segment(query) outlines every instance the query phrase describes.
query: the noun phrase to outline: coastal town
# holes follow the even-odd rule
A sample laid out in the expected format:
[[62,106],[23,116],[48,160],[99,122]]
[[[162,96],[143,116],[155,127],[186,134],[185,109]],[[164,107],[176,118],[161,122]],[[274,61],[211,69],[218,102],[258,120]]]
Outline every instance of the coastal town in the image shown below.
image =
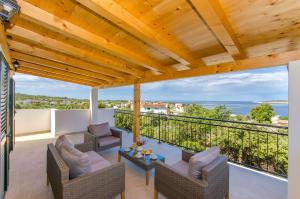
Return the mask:
[[[62,97],[38,96],[16,93],[16,108],[19,109],[60,109],[64,110],[77,109],[89,109],[89,100],[85,99],[79,99]],[[185,113],[186,109],[192,105],[188,103],[169,102],[157,101],[150,101],[141,101],[141,112],[146,112],[159,114],[178,115]],[[111,108],[125,110],[133,110],[133,100],[99,100],[98,108]],[[274,124],[284,126],[288,125],[288,117],[283,117],[277,114],[274,114],[271,119],[271,123]],[[248,115],[236,114],[232,113],[229,109],[230,115],[230,119],[234,120],[245,121],[252,121]],[[225,109],[229,108],[224,105]],[[221,103],[219,106],[223,106]]]

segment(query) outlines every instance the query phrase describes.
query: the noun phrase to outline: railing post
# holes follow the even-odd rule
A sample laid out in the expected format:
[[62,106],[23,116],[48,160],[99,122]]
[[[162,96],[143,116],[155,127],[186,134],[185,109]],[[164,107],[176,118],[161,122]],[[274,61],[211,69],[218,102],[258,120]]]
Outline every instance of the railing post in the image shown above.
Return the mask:
[[159,120],[159,136],[158,134],[159,141],[159,145],[161,142],[161,136],[160,127],[161,119],[160,114],[158,114]]

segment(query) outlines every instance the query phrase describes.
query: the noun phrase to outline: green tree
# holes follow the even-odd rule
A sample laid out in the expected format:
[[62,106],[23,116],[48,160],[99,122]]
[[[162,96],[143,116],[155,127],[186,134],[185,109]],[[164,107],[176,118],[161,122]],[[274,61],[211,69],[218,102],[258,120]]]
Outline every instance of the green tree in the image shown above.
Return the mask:
[[17,103],[15,106],[16,109],[22,109],[22,106],[21,105]]
[[186,107],[184,112],[182,114],[183,116],[187,116],[202,117],[208,117],[209,115],[210,110],[205,108],[200,105],[195,104],[191,104],[193,105],[190,105]]
[[210,118],[222,120],[229,120],[232,112],[225,107],[227,106],[216,106],[215,108],[211,110],[209,115],[210,117]]
[[107,108],[105,103],[101,102],[98,104],[98,108]]
[[211,118],[215,119],[226,120],[230,119],[231,113],[232,112],[225,107],[227,106],[217,106],[213,109],[208,109],[196,104],[192,104],[192,105],[187,106],[183,114],[182,115],[186,116],[190,116],[206,118]]
[[256,121],[260,123],[271,123],[271,120],[274,115],[275,117],[275,113],[273,107],[269,104],[264,103],[252,109],[250,113],[251,118]]

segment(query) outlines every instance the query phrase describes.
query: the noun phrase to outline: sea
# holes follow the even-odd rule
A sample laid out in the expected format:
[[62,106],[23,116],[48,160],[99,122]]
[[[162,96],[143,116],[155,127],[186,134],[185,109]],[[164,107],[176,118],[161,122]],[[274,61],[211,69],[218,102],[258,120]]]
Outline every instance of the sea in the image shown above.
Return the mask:
[[[241,115],[246,115],[250,113],[251,109],[261,104],[260,102],[248,102],[242,101],[244,102],[238,101],[182,101],[177,103],[190,104],[197,104],[201,105],[206,108],[211,109],[212,109],[217,106],[224,105],[233,112],[232,113],[232,114]],[[271,104],[273,108],[275,113],[281,117],[289,116],[288,115],[288,104]]]

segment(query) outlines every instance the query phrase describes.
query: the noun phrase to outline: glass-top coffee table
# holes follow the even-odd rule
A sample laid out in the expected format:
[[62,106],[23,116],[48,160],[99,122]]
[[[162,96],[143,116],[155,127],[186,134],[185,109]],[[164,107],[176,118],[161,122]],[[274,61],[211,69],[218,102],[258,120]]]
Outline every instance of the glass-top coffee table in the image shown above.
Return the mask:
[[145,155],[144,157],[140,158],[135,157],[135,156],[137,152],[134,150],[126,151],[126,147],[122,147],[119,149],[118,156],[118,161],[120,162],[122,156],[129,160],[138,166],[146,171],[146,185],[150,184],[149,183],[149,171],[154,168],[156,161],[166,162],[165,161],[165,157],[157,154],[156,153],[157,159],[153,160],[151,159],[151,155]]

